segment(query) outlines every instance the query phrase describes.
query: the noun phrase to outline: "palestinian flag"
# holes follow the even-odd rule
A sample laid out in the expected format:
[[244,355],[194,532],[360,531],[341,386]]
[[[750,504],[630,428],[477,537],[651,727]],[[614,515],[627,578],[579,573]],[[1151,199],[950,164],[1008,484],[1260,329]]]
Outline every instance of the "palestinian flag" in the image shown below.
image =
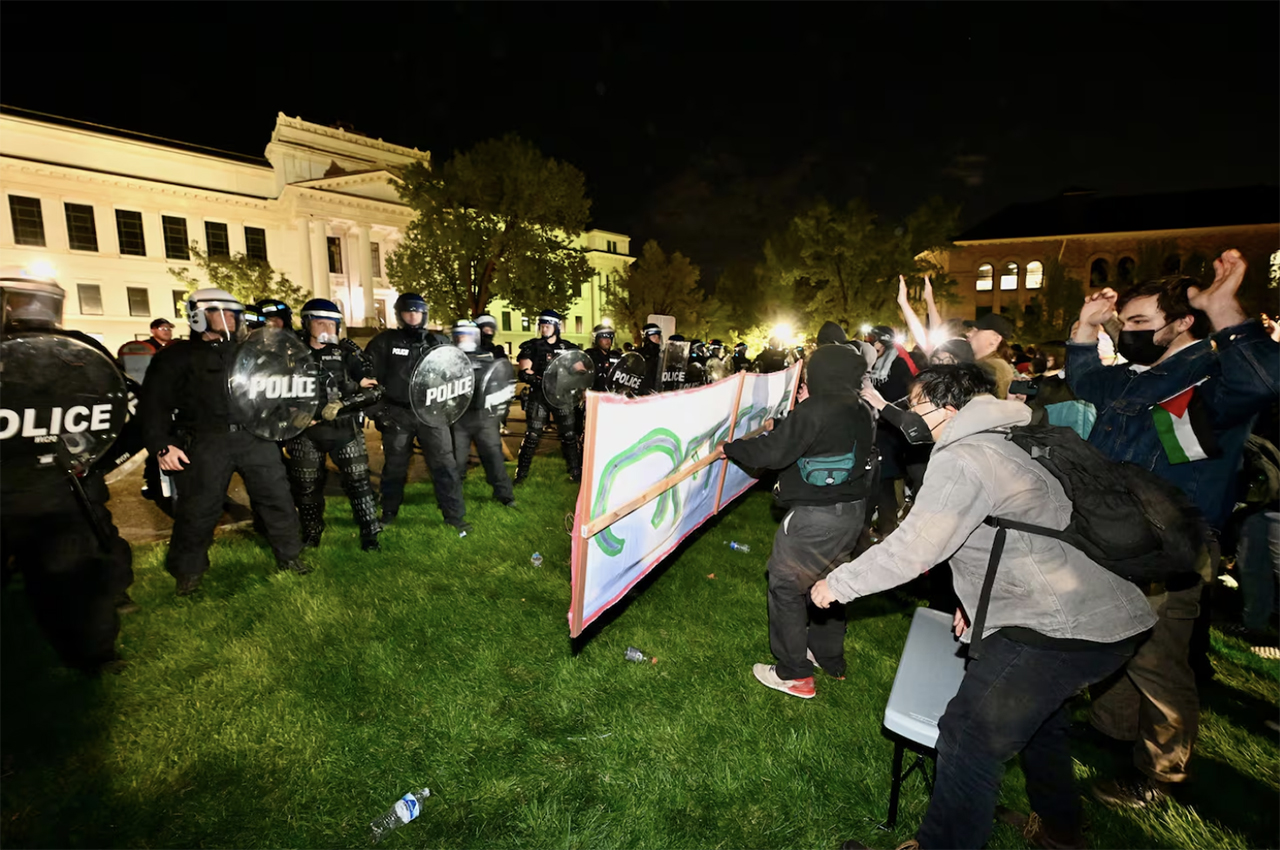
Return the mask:
[[1170,463],[1175,464],[1201,460],[1217,456],[1218,450],[1211,423],[1203,402],[1195,390],[1203,381],[1155,405],[1152,409],[1155,427]]

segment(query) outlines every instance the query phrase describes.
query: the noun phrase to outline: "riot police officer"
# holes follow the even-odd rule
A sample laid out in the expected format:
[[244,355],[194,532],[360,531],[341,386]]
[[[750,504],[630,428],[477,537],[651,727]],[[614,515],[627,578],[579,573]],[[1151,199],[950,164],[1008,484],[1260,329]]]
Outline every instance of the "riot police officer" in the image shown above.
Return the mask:
[[615,331],[612,326],[601,324],[594,327],[592,332],[593,344],[587,351],[595,366],[595,377],[593,389],[597,391],[605,391],[608,374],[621,357],[621,353],[614,349]]
[[373,366],[373,376],[385,390],[376,422],[382,434],[384,462],[381,478],[382,513],[381,521],[384,526],[394,522],[402,503],[415,437],[421,447],[431,476],[437,502],[446,522],[465,536],[472,528],[465,520],[465,505],[453,450],[451,428],[448,422],[424,423],[415,416],[410,406],[409,390],[414,368],[429,350],[446,342],[428,330],[428,304],[419,293],[403,293],[397,299],[394,306],[398,328],[381,331],[365,348]]
[[582,450],[578,438],[578,423],[575,410],[571,408],[554,409],[543,392],[541,380],[548,365],[558,352],[581,349],[562,338],[563,316],[554,310],[544,310],[538,317],[539,337],[521,343],[517,359],[519,375],[530,387],[526,405],[526,432],[519,451],[515,483],[520,484],[527,478],[532,461],[549,416],[554,416],[559,434],[562,452],[567,464],[570,479],[575,482],[581,479]]
[[733,353],[731,360],[733,372],[750,371],[752,364],[752,360],[747,354],[747,345],[743,342],[739,342],[734,346]]
[[357,345],[351,340],[337,341],[343,316],[336,304],[326,299],[312,299],[303,306],[301,313],[302,330],[309,342],[312,357],[321,368],[317,389],[320,396],[321,418],[302,433],[285,442],[285,455],[290,485],[301,523],[304,546],[318,546],[324,530],[326,455],[332,458],[341,475],[343,489],[349,499],[354,517],[360,529],[361,548],[365,551],[379,550],[378,536],[381,530],[371,483],[367,449],[363,432],[357,421],[358,411],[376,402],[380,396],[379,388]]
[[[455,456],[459,477],[465,480],[470,447],[474,439],[479,457],[495,499],[505,506],[514,507],[515,501],[512,482],[505,468],[499,421],[501,413],[493,408],[486,409],[487,397],[494,389],[484,381],[487,371],[498,361],[492,353],[481,350],[482,340],[480,330],[476,323],[464,320],[456,323],[453,329],[453,343],[466,354],[472,365],[474,376],[474,391],[470,407],[453,423],[452,432]],[[500,392],[507,392],[514,389],[514,377],[509,366],[503,366],[511,380]]]
[[[505,346],[496,343],[497,321],[493,316],[486,314],[478,317],[475,322],[480,332],[480,351],[490,354],[495,358],[501,358],[511,360]],[[509,406],[503,409],[499,425],[501,437],[507,435],[507,422],[509,414]]]
[[649,323],[642,329],[643,341],[638,350],[648,364],[647,387],[644,394],[650,394],[660,392],[662,387],[660,371],[662,355],[662,328],[655,323]]
[[208,553],[233,473],[239,472],[281,570],[304,574],[311,570],[298,559],[302,547],[298,517],[290,492],[281,453],[274,442],[258,437],[233,418],[229,402],[229,378],[242,328],[243,305],[223,290],[208,288],[190,294],[184,306],[191,333],[190,340],[177,341],[157,354],[150,366],[140,408],[146,447],[159,458],[160,468],[171,474],[179,473],[175,517],[165,568],[177,579],[176,595],[185,596],[197,590],[209,565]]
[[294,331],[293,323],[292,310],[286,302],[276,299],[262,299],[253,305],[253,311],[260,316],[268,326]]
[[[21,363],[8,362],[0,375],[5,404],[20,409],[6,409],[0,432],[5,448],[5,474],[0,475],[0,564],[7,572],[10,557],[15,568],[23,573],[26,592],[37,623],[64,664],[91,675],[119,671],[123,666],[114,646],[119,629],[118,610],[137,610],[126,593],[133,579],[131,549],[119,535],[106,504],[110,497],[103,476],[109,462],[69,469],[58,463],[24,465],[25,458],[49,445],[51,454],[57,454],[52,438],[64,427],[70,432],[70,407],[62,425],[53,424],[51,409],[40,410],[40,399],[28,399],[19,387],[27,370]],[[115,374],[117,387],[125,384],[109,352],[90,336],[61,328],[65,292],[57,283],[16,273],[0,276],[5,361],[25,346],[34,346],[45,338],[70,338],[101,354],[100,371],[106,375]],[[56,381],[59,362],[26,363],[41,372],[36,387],[51,378]],[[125,401],[119,400],[118,418],[123,421]],[[88,371],[86,366],[74,366],[77,371]]]
[[761,373],[769,373],[779,371],[787,367],[787,352],[784,348],[781,340],[776,337],[771,337],[767,347],[754,361],[754,371]]

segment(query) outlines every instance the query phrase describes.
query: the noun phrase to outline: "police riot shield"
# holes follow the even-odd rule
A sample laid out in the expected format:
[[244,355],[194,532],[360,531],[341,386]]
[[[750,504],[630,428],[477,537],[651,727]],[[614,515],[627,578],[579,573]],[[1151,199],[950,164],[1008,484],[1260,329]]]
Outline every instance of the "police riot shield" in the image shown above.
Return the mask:
[[475,388],[475,376],[470,360],[464,352],[451,345],[441,345],[430,349],[414,368],[410,381],[409,395],[412,411],[419,420],[428,424],[452,424],[469,408]]
[[86,469],[109,451],[124,427],[129,414],[125,378],[106,354],[84,341],[55,334],[20,334],[0,342],[0,476],[5,491],[14,492],[34,486],[62,472],[59,456]]
[[510,361],[505,358],[495,358],[492,363],[482,370],[479,380],[479,384],[472,400],[472,409],[481,410],[490,415],[501,418],[506,416],[515,392],[515,373]]
[[703,386],[707,383],[706,370],[704,362],[699,360],[690,360],[687,366],[683,388],[690,388]]
[[686,381],[686,373],[688,364],[690,343],[686,341],[668,341],[663,344],[661,354],[659,376],[661,392],[684,388]]
[[263,327],[252,332],[237,348],[228,379],[230,412],[233,422],[243,426],[256,436],[273,441],[287,440],[303,432],[318,415],[320,369],[307,348],[291,330]]
[[142,383],[151,360],[155,353],[154,347],[147,342],[135,341],[124,344],[118,351],[118,358],[126,375],[138,383]]
[[712,356],[708,358],[706,365],[706,371],[707,383],[715,383],[733,374],[733,369],[731,364],[724,359]]
[[573,348],[557,354],[547,366],[542,379],[543,394],[550,405],[554,408],[563,410],[579,406],[586,391],[594,384],[594,365],[587,353]]
[[629,396],[641,395],[645,391],[648,371],[648,364],[644,357],[637,352],[631,351],[623,354],[619,360],[611,369],[606,379],[606,388],[608,392]]

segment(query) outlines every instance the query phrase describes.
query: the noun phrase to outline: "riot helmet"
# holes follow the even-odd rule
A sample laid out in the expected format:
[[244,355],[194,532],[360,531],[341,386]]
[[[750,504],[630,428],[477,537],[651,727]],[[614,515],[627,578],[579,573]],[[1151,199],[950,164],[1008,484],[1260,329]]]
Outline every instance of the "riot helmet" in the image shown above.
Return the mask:
[[[552,309],[542,310],[538,317],[539,336],[545,339],[554,336],[558,337],[562,332],[564,316]],[[542,329],[548,326],[552,328],[552,332],[548,333]]]
[[642,331],[642,335],[647,341],[649,337],[657,335],[660,343],[662,336],[662,330],[660,326],[655,323],[650,323],[645,325]]
[[[245,306],[224,290],[213,288],[205,288],[194,291],[184,303],[184,311],[194,336],[198,337],[206,333],[220,333],[224,339],[229,341],[238,337],[243,326],[242,317]],[[227,319],[228,314],[232,319],[229,326]]]
[[708,351],[710,355],[720,359],[723,355],[724,351],[724,344],[722,340],[718,339],[711,339],[708,345]]
[[696,339],[690,342],[690,353],[695,356],[704,357],[706,354],[705,344],[702,340]]
[[735,355],[741,355],[745,356],[747,352],[748,347],[745,342],[740,342],[735,345],[733,350]]
[[481,332],[477,323],[466,320],[459,320],[454,324],[452,332],[454,344],[462,351],[468,353],[474,353],[479,346]]
[[483,337],[495,337],[497,332],[497,321],[493,316],[486,314],[478,317],[474,320]]
[[615,337],[615,330],[611,325],[599,324],[593,328],[592,334],[593,338],[593,343],[602,350],[608,350],[612,348]]
[[256,306],[246,306],[243,313],[243,319],[246,330],[251,332],[265,326],[267,322],[265,318]]
[[339,340],[339,335],[342,324],[342,313],[336,304],[330,300],[317,298],[310,300],[304,304],[300,314],[302,326],[308,344],[312,341],[311,323],[316,320],[332,320],[335,324],[332,334],[323,331],[315,341],[324,344],[336,344]]
[[[423,296],[417,293],[403,293],[396,300],[394,307],[398,328],[412,330],[425,334],[427,330],[429,311],[428,305]],[[419,324],[411,324],[406,321],[405,313],[417,313],[422,315]]]
[[0,277],[0,299],[3,303],[3,332],[57,329],[61,328],[65,291],[53,280],[30,277],[22,271]]
[[[255,309],[262,317],[264,322],[269,325],[276,326],[289,330],[293,329],[291,308],[283,301],[276,299],[262,299],[253,305]],[[278,319],[280,325],[274,325]]]

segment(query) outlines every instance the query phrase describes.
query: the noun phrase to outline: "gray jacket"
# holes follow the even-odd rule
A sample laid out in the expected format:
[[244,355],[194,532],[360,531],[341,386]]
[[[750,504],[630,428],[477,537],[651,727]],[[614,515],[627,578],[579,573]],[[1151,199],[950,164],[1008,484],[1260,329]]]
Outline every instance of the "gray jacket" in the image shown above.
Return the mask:
[[[963,407],[947,426],[934,447],[921,490],[908,517],[887,539],[858,558],[835,569],[826,579],[834,597],[844,602],[898,586],[950,558],[955,590],[970,618],[974,617],[996,530],[982,522],[989,514],[1058,529],[1066,527],[1073,509],[1057,479],[1025,452],[999,434],[978,433],[985,430],[1029,423],[1031,412],[1024,404],[979,395]],[[1098,565],[1075,548],[1049,537],[1009,530],[991,598],[984,637],[1001,627],[1021,626],[1050,637],[1110,643],[1147,631],[1156,621],[1148,600],[1135,585]]]

